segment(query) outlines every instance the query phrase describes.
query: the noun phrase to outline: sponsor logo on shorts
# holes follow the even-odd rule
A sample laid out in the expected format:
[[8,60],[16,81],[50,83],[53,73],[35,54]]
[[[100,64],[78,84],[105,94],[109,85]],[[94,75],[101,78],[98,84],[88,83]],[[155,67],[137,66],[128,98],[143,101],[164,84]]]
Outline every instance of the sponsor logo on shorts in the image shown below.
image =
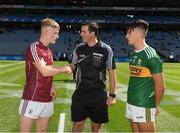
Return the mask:
[[33,110],[31,108],[29,111],[29,114],[32,114],[33,112]]
[[142,116],[138,116],[135,118],[140,119],[145,118]]

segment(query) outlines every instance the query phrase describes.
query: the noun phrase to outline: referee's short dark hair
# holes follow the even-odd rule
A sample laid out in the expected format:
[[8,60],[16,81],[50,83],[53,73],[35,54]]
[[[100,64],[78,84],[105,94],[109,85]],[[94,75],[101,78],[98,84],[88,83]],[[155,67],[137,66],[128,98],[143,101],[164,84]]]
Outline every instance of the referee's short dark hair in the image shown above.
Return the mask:
[[134,21],[131,25],[130,23],[129,29],[140,28],[144,30],[145,30],[146,34],[148,32],[149,24],[147,21],[139,19],[139,20]]
[[88,26],[88,29],[90,33],[93,32],[96,34],[94,35],[98,37],[99,31],[99,27],[97,23],[95,22],[87,21],[89,22],[82,23],[81,27],[82,26]]

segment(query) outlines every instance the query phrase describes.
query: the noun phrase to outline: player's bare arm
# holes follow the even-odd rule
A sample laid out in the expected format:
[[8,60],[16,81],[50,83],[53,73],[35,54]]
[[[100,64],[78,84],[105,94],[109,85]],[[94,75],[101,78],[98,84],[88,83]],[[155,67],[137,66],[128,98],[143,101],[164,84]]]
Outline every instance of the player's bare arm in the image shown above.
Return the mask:
[[52,96],[52,100],[53,102],[56,98],[56,90],[54,85],[52,85],[51,91],[50,94],[51,98]]
[[[115,94],[116,82],[117,82],[116,75],[116,70],[110,70],[109,73],[109,78],[110,90],[110,94]],[[113,104],[117,101],[115,101],[115,97],[111,96],[109,96],[107,100],[107,102],[108,106],[114,105]]]
[[[158,109],[158,105],[159,105],[163,96],[165,87],[164,82],[163,76],[162,73],[157,73],[159,74],[154,74],[152,75],[155,86],[155,100],[156,108]],[[156,110],[158,111],[160,110]]]
[[67,65],[63,67],[55,67],[47,66],[44,60],[42,58],[40,61],[34,62],[34,64],[40,73],[45,77],[52,76],[56,75],[60,73],[68,73],[68,74],[72,73],[71,67],[68,65]]

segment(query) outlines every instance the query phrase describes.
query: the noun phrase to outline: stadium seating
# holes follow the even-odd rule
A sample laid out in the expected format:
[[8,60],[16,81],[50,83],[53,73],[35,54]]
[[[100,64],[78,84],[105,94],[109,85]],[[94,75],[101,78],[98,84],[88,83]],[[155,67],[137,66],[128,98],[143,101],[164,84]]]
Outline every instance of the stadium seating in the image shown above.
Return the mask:
[[[39,31],[32,29],[10,29],[12,30],[7,29],[2,32],[1,31],[0,38],[1,42],[0,43],[0,55],[23,55],[25,54],[25,50],[28,46],[31,43],[35,41],[39,38]],[[180,48],[180,31],[171,31],[167,32],[163,31],[150,31],[147,37],[147,43],[153,47],[157,49],[158,53],[163,57],[167,59],[172,55],[174,59],[179,60]],[[127,41],[125,37],[125,32],[118,30],[112,30],[114,29],[108,30],[101,30],[100,35],[101,39],[106,43],[111,46],[114,52],[114,56],[117,57],[128,57],[129,52],[131,48],[132,47],[128,46]],[[55,45],[52,45],[51,48],[53,52],[54,56],[60,56],[59,52],[67,55],[71,55],[72,52],[76,45],[80,43],[81,39],[77,30],[65,29],[60,32],[60,37]]]

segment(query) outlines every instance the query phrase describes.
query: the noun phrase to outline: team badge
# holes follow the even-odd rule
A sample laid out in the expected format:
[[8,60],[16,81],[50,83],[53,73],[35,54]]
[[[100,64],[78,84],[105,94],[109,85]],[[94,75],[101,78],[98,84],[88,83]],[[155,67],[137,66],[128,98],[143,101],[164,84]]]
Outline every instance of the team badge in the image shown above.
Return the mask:
[[79,57],[82,58],[86,56],[85,54],[80,54]]
[[138,61],[138,65],[140,65],[142,61],[139,57]]

